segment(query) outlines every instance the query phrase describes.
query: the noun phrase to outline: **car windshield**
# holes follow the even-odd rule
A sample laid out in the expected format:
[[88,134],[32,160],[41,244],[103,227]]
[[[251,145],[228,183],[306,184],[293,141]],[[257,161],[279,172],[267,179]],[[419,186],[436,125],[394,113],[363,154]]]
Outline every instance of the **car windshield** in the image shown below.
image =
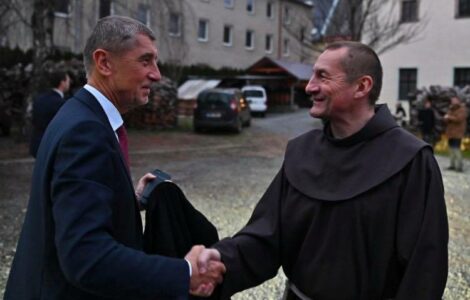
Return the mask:
[[228,94],[219,93],[215,93],[211,92],[213,93],[206,93],[202,95],[199,99],[200,104],[209,105],[214,105],[218,106],[227,104],[230,100],[232,97]]
[[263,95],[262,91],[256,90],[247,90],[243,92],[244,96],[247,97],[263,97]]

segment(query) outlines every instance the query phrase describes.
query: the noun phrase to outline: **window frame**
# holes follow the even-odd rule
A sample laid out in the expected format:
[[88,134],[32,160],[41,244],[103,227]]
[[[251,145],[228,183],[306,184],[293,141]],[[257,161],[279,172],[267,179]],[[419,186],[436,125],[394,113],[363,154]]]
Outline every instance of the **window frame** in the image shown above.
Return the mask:
[[[245,49],[250,50],[254,50],[255,46],[254,44],[255,42],[255,34],[254,30],[248,29],[247,29],[245,33]],[[249,46],[248,47],[247,43],[249,40],[251,45]],[[248,34],[251,33],[250,37],[252,38],[248,39]]]
[[[71,14],[71,1],[69,0],[55,0],[54,3],[54,16],[64,18],[69,18]],[[58,3],[62,5],[59,6],[66,8],[66,11],[60,11],[55,8],[58,6]]]
[[[137,14],[136,19],[147,26],[150,27],[150,9],[149,5],[144,4],[139,2],[137,10]],[[142,9],[143,9],[145,16],[145,21],[140,19],[141,8]]]
[[[201,18],[198,21],[197,40],[201,42],[205,42],[209,41],[209,21],[210,20]],[[206,24],[204,25],[205,31],[204,29],[205,37],[201,37],[200,35],[201,31],[201,24]]]
[[268,1],[266,5],[266,17],[269,19],[274,19],[274,5],[273,1]]
[[[456,18],[469,18],[470,16],[470,0],[456,0]],[[467,9],[463,15],[462,13],[462,6],[463,6]]]
[[[181,23],[181,14],[175,12],[171,12],[169,15],[169,17],[168,22],[169,20],[168,27],[168,34],[173,37],[180,37],[182,32]],[[176,21],[176,26],[177,32],[172,32],[172,17],[177,17]]]
[[[401,1],[400,14],[400,23],[409,23],[418,22],[419,20],[419,0],[403,0]],[[405,4],[410,6],[409,11],[407,10],[405,14]],[[413,13],[411,8],[414,3],[414,11]]]
[[[406,67],[408,68],[399,68],[398,81],[398,100],[408,100],[408,94],[417,90],[418,78],[418,68],[412,68]],[[414,74],[414,78],[409,79],[411,78],[410,74]],[[404,73],[409,72],[406,74]]]
[[[467,85],[470,85],[470,66],[468,67],[454,67],[454,76],[453,85],[461,88]],[[462,72],[462,74],[457,73],[459,72]],[[459,75],[461,76],[456,76]]]
[[[233,44],[233,25],[225,24],[224,23],[223,30],[223,45],[229,47],[231,47]],[[226,42],[225,39],[225,30],[227,27],[229,34],[229,42]]]
[[290,56],[290,39],[288,38],[284,38],[282,42],[283,47],[282,50],[282,54],[285,58],[286,57]]
[[234,0],[224,0],[224,7],[227,8],[231,9],[234,8]]
[[[255,8],[256,4],[255,0],[246,0],[246,11],[247,11],[249,15],[254,15],[255,13]],[[251,7],[251,10],[248,8]],[[251,5],[248,4],[252,3],[251,4]]]
[[283,8],[283,14],[282,18],[283,18],[282,22],[286,25],[289,25],[291,23],[290,8],[289,6],[285,4]]
[[[113,15],[114,13],[114,1],[112,0],[100,0],[99,3],[98,14],[98,18],[100,18],[100,19],[104,17]],[[109,14],[104,15],[103,13],[104,9],[102,6],[104,5],[103,1],[108,1],[109,5]]]
[[[265,52],[268,53],[273,53],[274,45],[274,38],[272,34],[266,34],[265,37]],[[269,39],[269,43],[268,41]],[[269,48],[268,46],[269,44]]]

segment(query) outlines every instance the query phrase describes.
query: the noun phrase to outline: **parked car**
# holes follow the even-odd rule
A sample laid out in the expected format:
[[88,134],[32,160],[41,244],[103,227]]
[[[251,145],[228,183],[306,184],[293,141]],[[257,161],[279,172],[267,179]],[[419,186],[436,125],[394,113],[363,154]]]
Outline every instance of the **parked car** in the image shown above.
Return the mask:
[[242,130],[242,126],[250,126],[251,122],[251,116],[250,107],[246,99],[242,96],[242,92],[238,89],[227,89],[218,88],[214,89],[208,89],[203,91],[198,95],[193,117],[193,127],[196,132],[212,128],[228,128],[233,130],[239,134]]
[[250,105],[251,111],[255,113],[259,113],[263,118],[265,116],[267,109],[267,95],[266,91],[263,86],[255,85],[249,85],[243,87],[242,90],[244,96],[247,100]]

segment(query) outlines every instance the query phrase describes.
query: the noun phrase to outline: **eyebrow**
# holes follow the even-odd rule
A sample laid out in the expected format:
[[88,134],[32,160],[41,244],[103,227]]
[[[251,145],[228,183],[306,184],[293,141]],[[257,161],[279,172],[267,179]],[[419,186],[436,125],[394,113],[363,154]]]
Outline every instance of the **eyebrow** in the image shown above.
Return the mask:
[[158,60],[158,56],[153,54],[154,53],[146,53],[142,55],[137,59],[142,60],[146,60],[155,58],[155,60]]

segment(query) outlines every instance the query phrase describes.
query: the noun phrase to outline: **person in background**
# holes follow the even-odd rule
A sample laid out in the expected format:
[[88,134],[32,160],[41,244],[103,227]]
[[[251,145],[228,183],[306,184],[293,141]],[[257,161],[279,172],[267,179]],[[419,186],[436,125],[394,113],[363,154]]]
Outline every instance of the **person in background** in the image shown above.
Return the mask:
[[463,160],[461,150],[461,142],[465,135],[467,123],[467,110],[465,105],[459,97],[455,96],[450,99],[450,105],[448,111],[444,117],[444,121],[446,124],[446,135],[448,139],[448,143],[450,154],[450,166],[446,169],[453,170],[459,172],[463,172]]
[[418,111],[418,115],[419,125],[420,130],[423,140],[432,146],[436,145],[435,144],[434,127],[435,129],[435,116],[431,101],[427,97],[423,103],[423,108]]
[[143,176],[134,190],[130,174],[126,133],[121,115],[133,108],[147,103],[152,83],[161,80],[161,75],[157,65],[158,55],[153,32],[143,24],[131,18],[114,15],[99,20],[87,41],[84,50],[84,63],[87,75],[87,84],[65,103],[47,128],[39,147],[32,177],[32,187],[25,219],[5,291],[5,300],[26,300],[37,299],[60,300],[85,299],[89,300],[108,299],[187,299],[189,293],[197,294],[221,281],[224,267],[221,263],[213,264],[209,272],[200,275],[196,261],[204,246],[194,246],[183,259],[143,253],[143,230],[136,194],[140,195],[148,182],[157,178],[149,173]]
[[29,151],[32,156],[36,158],[37,151],[43,135],[48,125],[53,118],[65,102],[64,95],[70,89],[70,76],[64,71],[54,71],[49,75],[52,88],[51,89],[40,95],[33,100],[32,119],[32,132]]
[[313,101],[311,117],[327,119],[324,129],[314,129],[288,142],[283,165],[255,208],[247,225],[231,238],[227,238],[202,251],[199,259],[200,271],[204,272],[209,261],[222,261],[227,269],[220,290],[222,299],[227,299],[234,293],[260,284],[276,275],[281,266],[289,282],[284,299],[342,300],[346,299],[379,300],[441,299],[446,285],[448,266],[448,224],[441,173],[430,146],[397,125],[386,105],[376,105],[381,89],[382,69],[378,56],[372,49],[358,42],[336,42],[326,46],[326,50],[319,56],[313,68],[313,74],[306,88]]
[[406,123],[406,112],[399,100],[396,104],[396,107],[394,116],[397,123],[399,125],[403,127],[405,127]]

